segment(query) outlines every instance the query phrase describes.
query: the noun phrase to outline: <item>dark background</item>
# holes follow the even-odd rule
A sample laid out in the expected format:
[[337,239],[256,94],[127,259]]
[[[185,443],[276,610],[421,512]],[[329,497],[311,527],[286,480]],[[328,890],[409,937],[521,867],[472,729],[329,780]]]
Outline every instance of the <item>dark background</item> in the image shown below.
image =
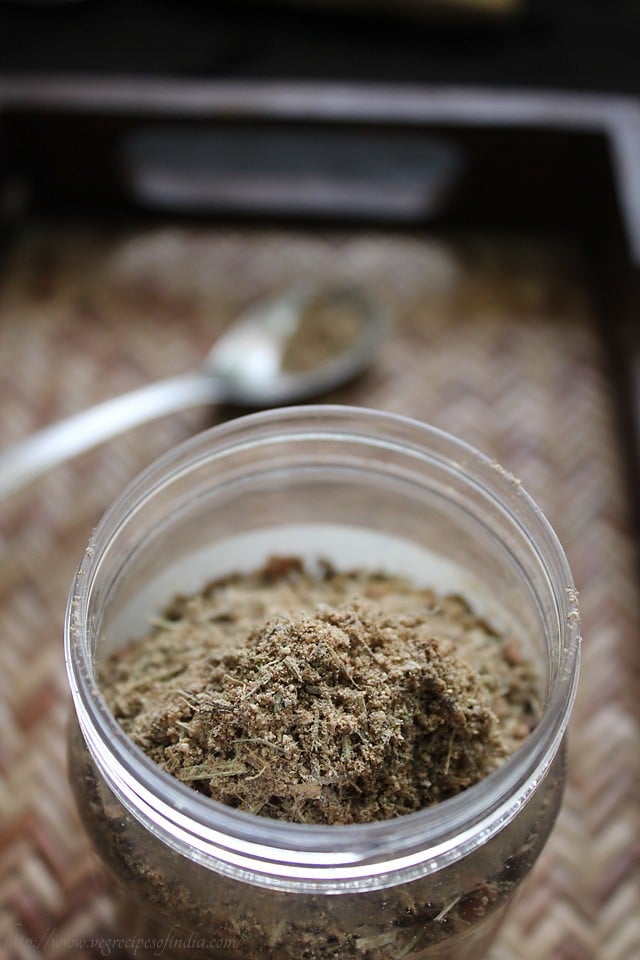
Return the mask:
[[248,78],[452,84],[640,94],[640,0],[528,0],[520,12],[506,17],[433,16],[422,18],[303,9],[276,3],[226,2],[187,0],[114,0],[61,3],[21,3],[0,1],[0,72],[6,75],[38,72],[142,75],[159,77],[229,79]]

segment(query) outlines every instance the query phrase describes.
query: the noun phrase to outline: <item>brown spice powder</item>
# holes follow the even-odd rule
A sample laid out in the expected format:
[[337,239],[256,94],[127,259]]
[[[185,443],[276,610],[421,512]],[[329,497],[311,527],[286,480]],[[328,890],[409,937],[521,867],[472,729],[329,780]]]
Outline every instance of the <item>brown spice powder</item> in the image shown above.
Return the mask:
[[355,343],[362,333],[363,319],[359,311],[345,299],[320,297],[310,302],[303,311],[295,330],[285,343],[281,363],[281,371],[288,373],[302,373],[312,371],[349,350]]
[[125,732],[162,768],[207,796],[250,812],[296,822],[341,824],[388,819],[451,797],[493,771],[519,744],[539,719],[538,678],[515,637],[499,634],[459,596],[438,596],[433,590],[417,588],[404,578],[360,570],[339,573],[326,563],[314,575],[296,558],[274,557],[262,569],[217,580],[192,597],[178,597],[144,637],[113,656],[103,667],[102,682],[106,699]]

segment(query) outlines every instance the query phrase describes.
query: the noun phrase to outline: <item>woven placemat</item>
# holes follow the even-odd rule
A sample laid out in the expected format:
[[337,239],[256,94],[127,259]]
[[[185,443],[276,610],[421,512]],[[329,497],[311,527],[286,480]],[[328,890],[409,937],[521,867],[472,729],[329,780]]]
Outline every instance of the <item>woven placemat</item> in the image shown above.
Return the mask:
[[[582,599],[584,666],[570,743],[570,771],[565,803],[555,831],[492,952],[493,960],[636,960],[640,955],[640,745],[638,602],[631,535],[614,426],[615,411],[581,265],[568,251],[530,243],[462,238],[432,241],[388,234],[333,235],[237,230],[57,228],[34,225],[19,235],[5,264],[0,287],[0,445],[10,443],[51,421],[116,393],[196,366],[221,328],[246,304],[300,278],[346,278],[363,284],[382,300],[394,325],[379,361],[369,375],[329,399],[391,410],[427,420],[470,441],[519,476],[555,526],[568,554]],[[197,409],[144,427],[62,466],[0,505],[0,792],[0,956],[10,958],[125,957],[101,875],[77,819],[65,778],[65,721],[69,707],[62,647],[62,622],[67,591],[91,527],[129,479],[162,452],[216,418]]]

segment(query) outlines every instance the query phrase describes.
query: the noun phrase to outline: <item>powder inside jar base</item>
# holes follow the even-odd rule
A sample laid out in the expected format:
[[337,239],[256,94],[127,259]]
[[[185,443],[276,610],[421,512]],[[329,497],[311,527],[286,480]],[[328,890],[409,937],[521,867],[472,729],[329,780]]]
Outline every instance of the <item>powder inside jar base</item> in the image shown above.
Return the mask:
[[163,769],[211,798],[253,813],[295,822],[342,824],[382,820],[409,813],[455,795],[485,777],[512,752],[538,721],[537,677],[514,637],[502,635],[473,613],[464,599],[414,587],[407,579],[357,570],[341,574],[327,564],[314,576],[296,558],[273,558],[261,570],[217,580],[196,596],[176,599],[146,636],[115,655],[103,666],[102,683],[107,701],[124,730]]

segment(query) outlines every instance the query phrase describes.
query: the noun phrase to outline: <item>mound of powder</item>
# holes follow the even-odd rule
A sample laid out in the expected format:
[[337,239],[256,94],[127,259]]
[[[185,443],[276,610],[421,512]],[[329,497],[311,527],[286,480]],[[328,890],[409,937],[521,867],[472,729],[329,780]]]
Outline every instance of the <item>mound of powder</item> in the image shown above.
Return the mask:
[[420,809],[459,793],[495,769],[537,722],[536,676],[512,637],[500,636],[458,597],[438,597],[433,591],[414,588],[407,580],[359,571],[339,574],[327,565],[316,578],[291,558],[273,558],[264,569],[212,583],[199,596],[177,599],[148,635],[112,657],[104,667],[102,681],[107,701],[127,734],[163,769],[213,799],[250,812],[296,822],[342,824],[386,819]]

